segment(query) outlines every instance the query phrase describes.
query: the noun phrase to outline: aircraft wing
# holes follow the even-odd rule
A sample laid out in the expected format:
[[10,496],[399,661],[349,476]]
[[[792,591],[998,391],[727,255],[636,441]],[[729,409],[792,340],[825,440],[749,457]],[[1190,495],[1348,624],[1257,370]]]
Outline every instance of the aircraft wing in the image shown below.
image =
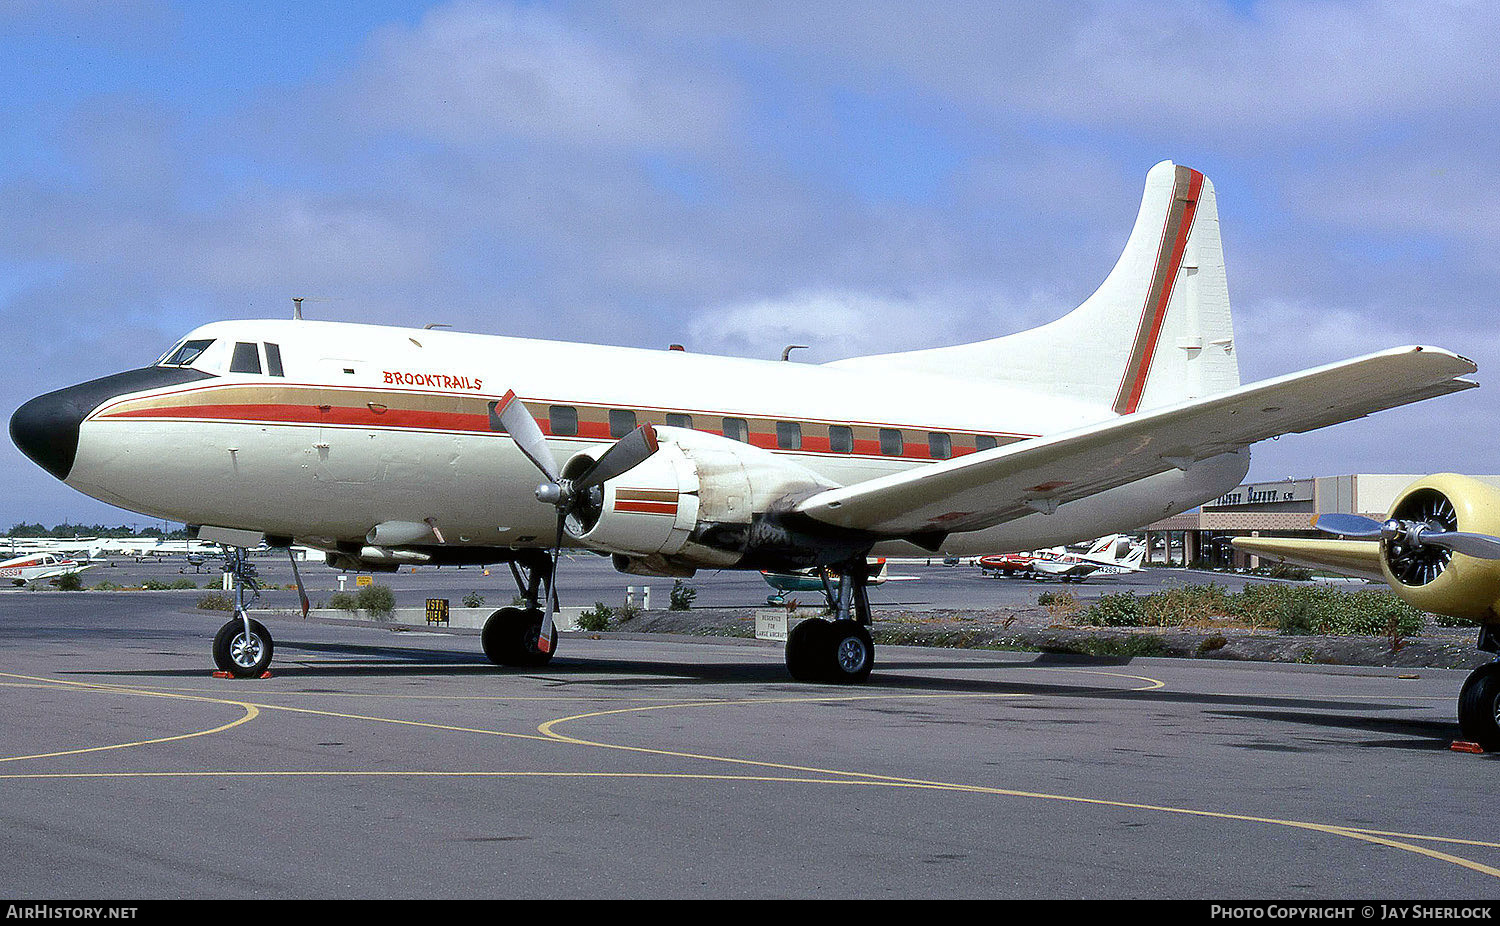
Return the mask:
[[1098,570],[1099,566],[1090,563],[1074,562],[1037,561],[1030,564],[1033,571],[1056,577],[1079,577],[1088,575]]
[[801,501],[794,510],[830,525],[892,536],[930,535],[983,529],[1175,468],[1181,468],[1273,436],[1306,431],[1362,417],[1373,412],[1466,389],[1478,384],[1458,378],[1478,369],[1470,360],[1438,348],[1409,345],[1248,385],[1209,397],[1123,416],[1067,432],[1028,440],[844,487],[821,491]]
[[1380,543],[1374,540],[1297,539],[1293,538],[1245,538],[1232,538],[1231,543],[1234,547],[1259,556],[1378,581],[1385,581],[1381,566]]

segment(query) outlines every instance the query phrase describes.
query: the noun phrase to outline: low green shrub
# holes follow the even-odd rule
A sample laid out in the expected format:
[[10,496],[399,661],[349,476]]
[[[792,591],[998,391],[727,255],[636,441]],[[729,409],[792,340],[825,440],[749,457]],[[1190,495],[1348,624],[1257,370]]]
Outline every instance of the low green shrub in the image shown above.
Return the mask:
[[332,593],[327,602],[327,608],[332,609],[343,610],[351,612],[357,611],[359,606],[354,595],[343,591]]
[[578,620],[578,627],[582,630],[594,632],[607,630],[614,611],[602,602],[596,602],[595,608],[580,612]]
[[395,599],[394,592],[387,586],[376,584],[372,584],[359,589],[355,597],[357,608],[365,611],[373,617],[384,619],[391,616],[395,608]]
[[689,610],[697,594],[697,589],[677,578],[670,593],[669,609],[674,611]]
[[1395,596],[1381,591],[1354,591],[1330,586],[1248,585],[1234,594],[1215,584],[1165,589],[1142,597],[1131,591],[1103,595],[1077,616],[1077,623],[1096,626],[1137,626],[1170,627],[1200,624],[1213,620],[1231,619],[1255,629],[1275,629],[1287,635],[1380,635],[1398,639],[1419,633],[1425,623],[1425,614]]
[[1145,610],[1140,597],[1133,591],[1104,594],[1077,616],[1078,623],[1096,626],[1139,626],[1143,625]]

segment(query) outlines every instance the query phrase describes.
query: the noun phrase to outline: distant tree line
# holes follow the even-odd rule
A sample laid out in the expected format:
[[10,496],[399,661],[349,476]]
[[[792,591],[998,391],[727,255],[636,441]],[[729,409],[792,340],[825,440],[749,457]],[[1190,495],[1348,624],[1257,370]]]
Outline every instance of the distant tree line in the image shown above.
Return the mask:
[[41,538],[64,539],[76,537],[140,538],[191,539],[184,526],[168,532],[159,526],[149,526],[138,530],[126,525],[111,526],[64,523],[48,528],[39,523],[20,522],[12,526],[3,536],[13,538]]

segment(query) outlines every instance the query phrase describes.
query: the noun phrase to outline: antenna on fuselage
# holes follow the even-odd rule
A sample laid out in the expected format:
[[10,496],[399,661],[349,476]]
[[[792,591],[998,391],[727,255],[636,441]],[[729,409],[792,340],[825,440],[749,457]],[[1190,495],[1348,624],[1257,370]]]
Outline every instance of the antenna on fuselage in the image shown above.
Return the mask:
[[294,303],[294,320],[302,320],[302,304],[305,297],[293,297],[292,300]]
[[809,345],[789,345],[782,350],[781,361],[789,361],[791,351],[798,349],[807,349]]

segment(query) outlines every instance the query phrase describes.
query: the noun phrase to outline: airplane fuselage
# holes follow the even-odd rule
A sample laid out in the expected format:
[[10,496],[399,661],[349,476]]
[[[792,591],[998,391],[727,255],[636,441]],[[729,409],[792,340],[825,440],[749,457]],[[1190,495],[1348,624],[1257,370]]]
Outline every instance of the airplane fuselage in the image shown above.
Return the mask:
[[[688,428],[746,441],[842,486],[1096,421],[1110,413],[1091,405],[991,384],[906,373],[881,376],[814,365],[378,326],[294,320],[216,322],[193,331],[158,363],[103,397],[78,424],[76,449],[63,476],[68,485],[111,504],[172,521],[249,529],[324,546],[361,539],[374,525],[389,521],[432,523],[449,544],[495,547],[549,546],[555,535],[555,510],[533,497],[538,475],[494,418],[494,402],[513,389],[542,428],[559,465],[582,448],[606,445],[644,423]],[[985,531],[949,535],[943,552],[972,553],[1035,548],[1132,528],[1216,497],[1239,483],[1248,466],[1248,452],[1203,461],[1186,472],[1174,470]],[[911,552],[910,545],[885,545],[892,552]]]

